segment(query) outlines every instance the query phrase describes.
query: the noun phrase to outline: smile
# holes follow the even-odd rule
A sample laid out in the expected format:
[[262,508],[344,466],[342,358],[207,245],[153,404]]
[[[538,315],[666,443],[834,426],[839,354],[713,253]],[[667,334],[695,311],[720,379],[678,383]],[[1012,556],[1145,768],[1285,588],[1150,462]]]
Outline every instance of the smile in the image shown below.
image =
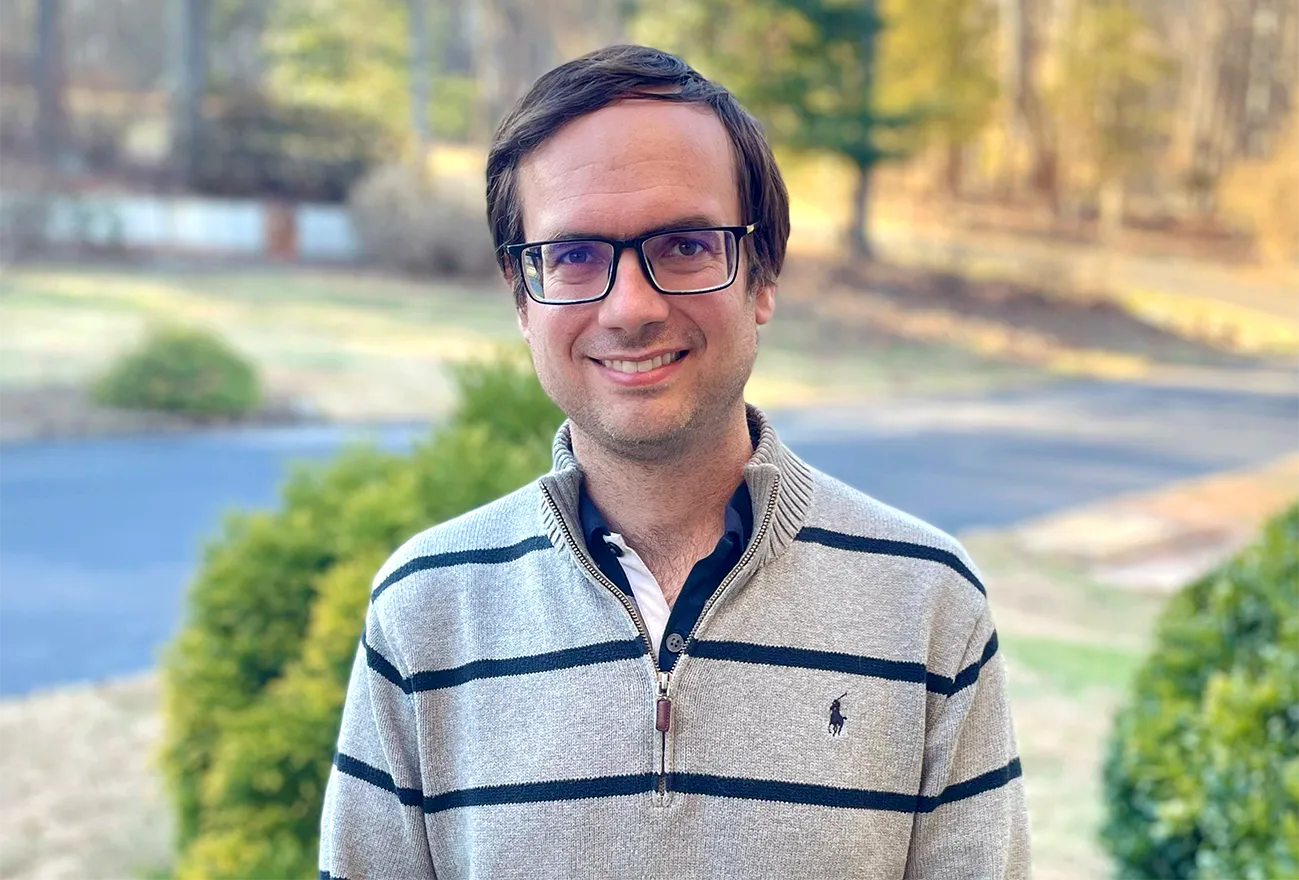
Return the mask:
[[640,361],[618,360],[610,360],[600,359],[596,362],[608,369],[623,373],[633,374],[638,373],[644,373],[679,360],[686,355],[685,351],[672,352],[649,359]]

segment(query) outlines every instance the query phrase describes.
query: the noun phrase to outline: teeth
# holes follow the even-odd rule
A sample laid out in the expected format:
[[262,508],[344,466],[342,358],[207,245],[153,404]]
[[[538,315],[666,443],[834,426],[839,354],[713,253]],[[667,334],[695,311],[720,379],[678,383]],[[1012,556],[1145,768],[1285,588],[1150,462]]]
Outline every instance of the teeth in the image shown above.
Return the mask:
[[676,352],[637,362],[618,360],[601,360],[600,363],[607,368],[626,373],[639,373],[648,371],[673,362],[680,358]]

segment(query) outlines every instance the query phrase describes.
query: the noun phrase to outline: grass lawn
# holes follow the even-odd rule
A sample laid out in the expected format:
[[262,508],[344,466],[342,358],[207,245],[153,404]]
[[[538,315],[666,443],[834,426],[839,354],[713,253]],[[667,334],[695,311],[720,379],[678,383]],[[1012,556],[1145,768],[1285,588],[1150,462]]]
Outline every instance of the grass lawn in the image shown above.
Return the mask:
[[1161,596],[1121,590],[1091,581],[1061,565],[1025,557],[1007,534],[968,535],[965,542],[985,577],[998,626],[999,640],[1008,668],[1011,696],[1032,824],[1035,877],[1039,880],[1102,880],[1113,875],[1110,864],[1096,837],[1102,818],[1100,771],[1113,714],[1124,698],[1130,681],[1144,657],[1153,620],[1164,600]]
[[[271,267],[247,270],[45,266],[8,269],[0,282],[0,386],[84,383],[142,335],[150,324],[167,322],[202,326],[216,331],[256,362],[273,395],[302,400],[327,417],[345,419],[428,419],[450,403],[446,364],[484,356],[498,343],[519,343],[509,292],[493,282],[429,282],[375,274]],[[793,309],[785,315],[778,309],[777,318],[763,330],[760,359],[749,389],[753,401],[768,406],[901,392],[974,389],[1032,379],[1037,372],[940,345],[880,337],[844,338],[828,319]]]

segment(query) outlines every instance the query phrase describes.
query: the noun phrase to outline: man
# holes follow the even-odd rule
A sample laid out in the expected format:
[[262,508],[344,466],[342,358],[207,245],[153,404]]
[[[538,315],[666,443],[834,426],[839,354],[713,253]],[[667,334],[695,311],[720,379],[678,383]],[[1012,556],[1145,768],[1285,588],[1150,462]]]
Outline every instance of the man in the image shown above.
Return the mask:
[[561,66],[542,77],[500,125],[487,169],[489,218],[540,382],[569,418],[556,435],[553,470],[517,492],[411,539],[378,573],[353,674],[322,820],[321,877],[368,877],[1024,877],[1029,872],[1026,811],[1002,668],[983,587],[962,549],[949,537],[808,467],[780,443],[766,417],[742,399],[757,352],[757,327],[770,320],[789,227],[786,190],[761,130],[726,91],[668,54],[641,47],[613,47]]

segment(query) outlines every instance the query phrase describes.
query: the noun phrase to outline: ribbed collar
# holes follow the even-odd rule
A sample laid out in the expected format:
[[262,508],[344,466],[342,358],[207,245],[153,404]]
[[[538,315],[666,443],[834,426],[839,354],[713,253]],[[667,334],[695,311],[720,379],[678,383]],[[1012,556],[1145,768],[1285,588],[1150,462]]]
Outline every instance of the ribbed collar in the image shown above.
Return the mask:
[[[809,467],[781,443],[765,414],[752,405],[746,405],[746,412],[754,453],[744,467],[744,478],[749,488],[753,506],[755,551],[746,568],[759,566],[783,553],[803,525],[811,503],[812,475]],[[542,519],[552,543],[586,558],[579,512],[582,472],[572,450],[570,422],[565,421],[554,436],[552,470],[540,479],[542,490]],[[545,498],[546,493],[552,498],[559,514],[558,519]],[[572,535],[575,541],[572,545],[565,535]]]

